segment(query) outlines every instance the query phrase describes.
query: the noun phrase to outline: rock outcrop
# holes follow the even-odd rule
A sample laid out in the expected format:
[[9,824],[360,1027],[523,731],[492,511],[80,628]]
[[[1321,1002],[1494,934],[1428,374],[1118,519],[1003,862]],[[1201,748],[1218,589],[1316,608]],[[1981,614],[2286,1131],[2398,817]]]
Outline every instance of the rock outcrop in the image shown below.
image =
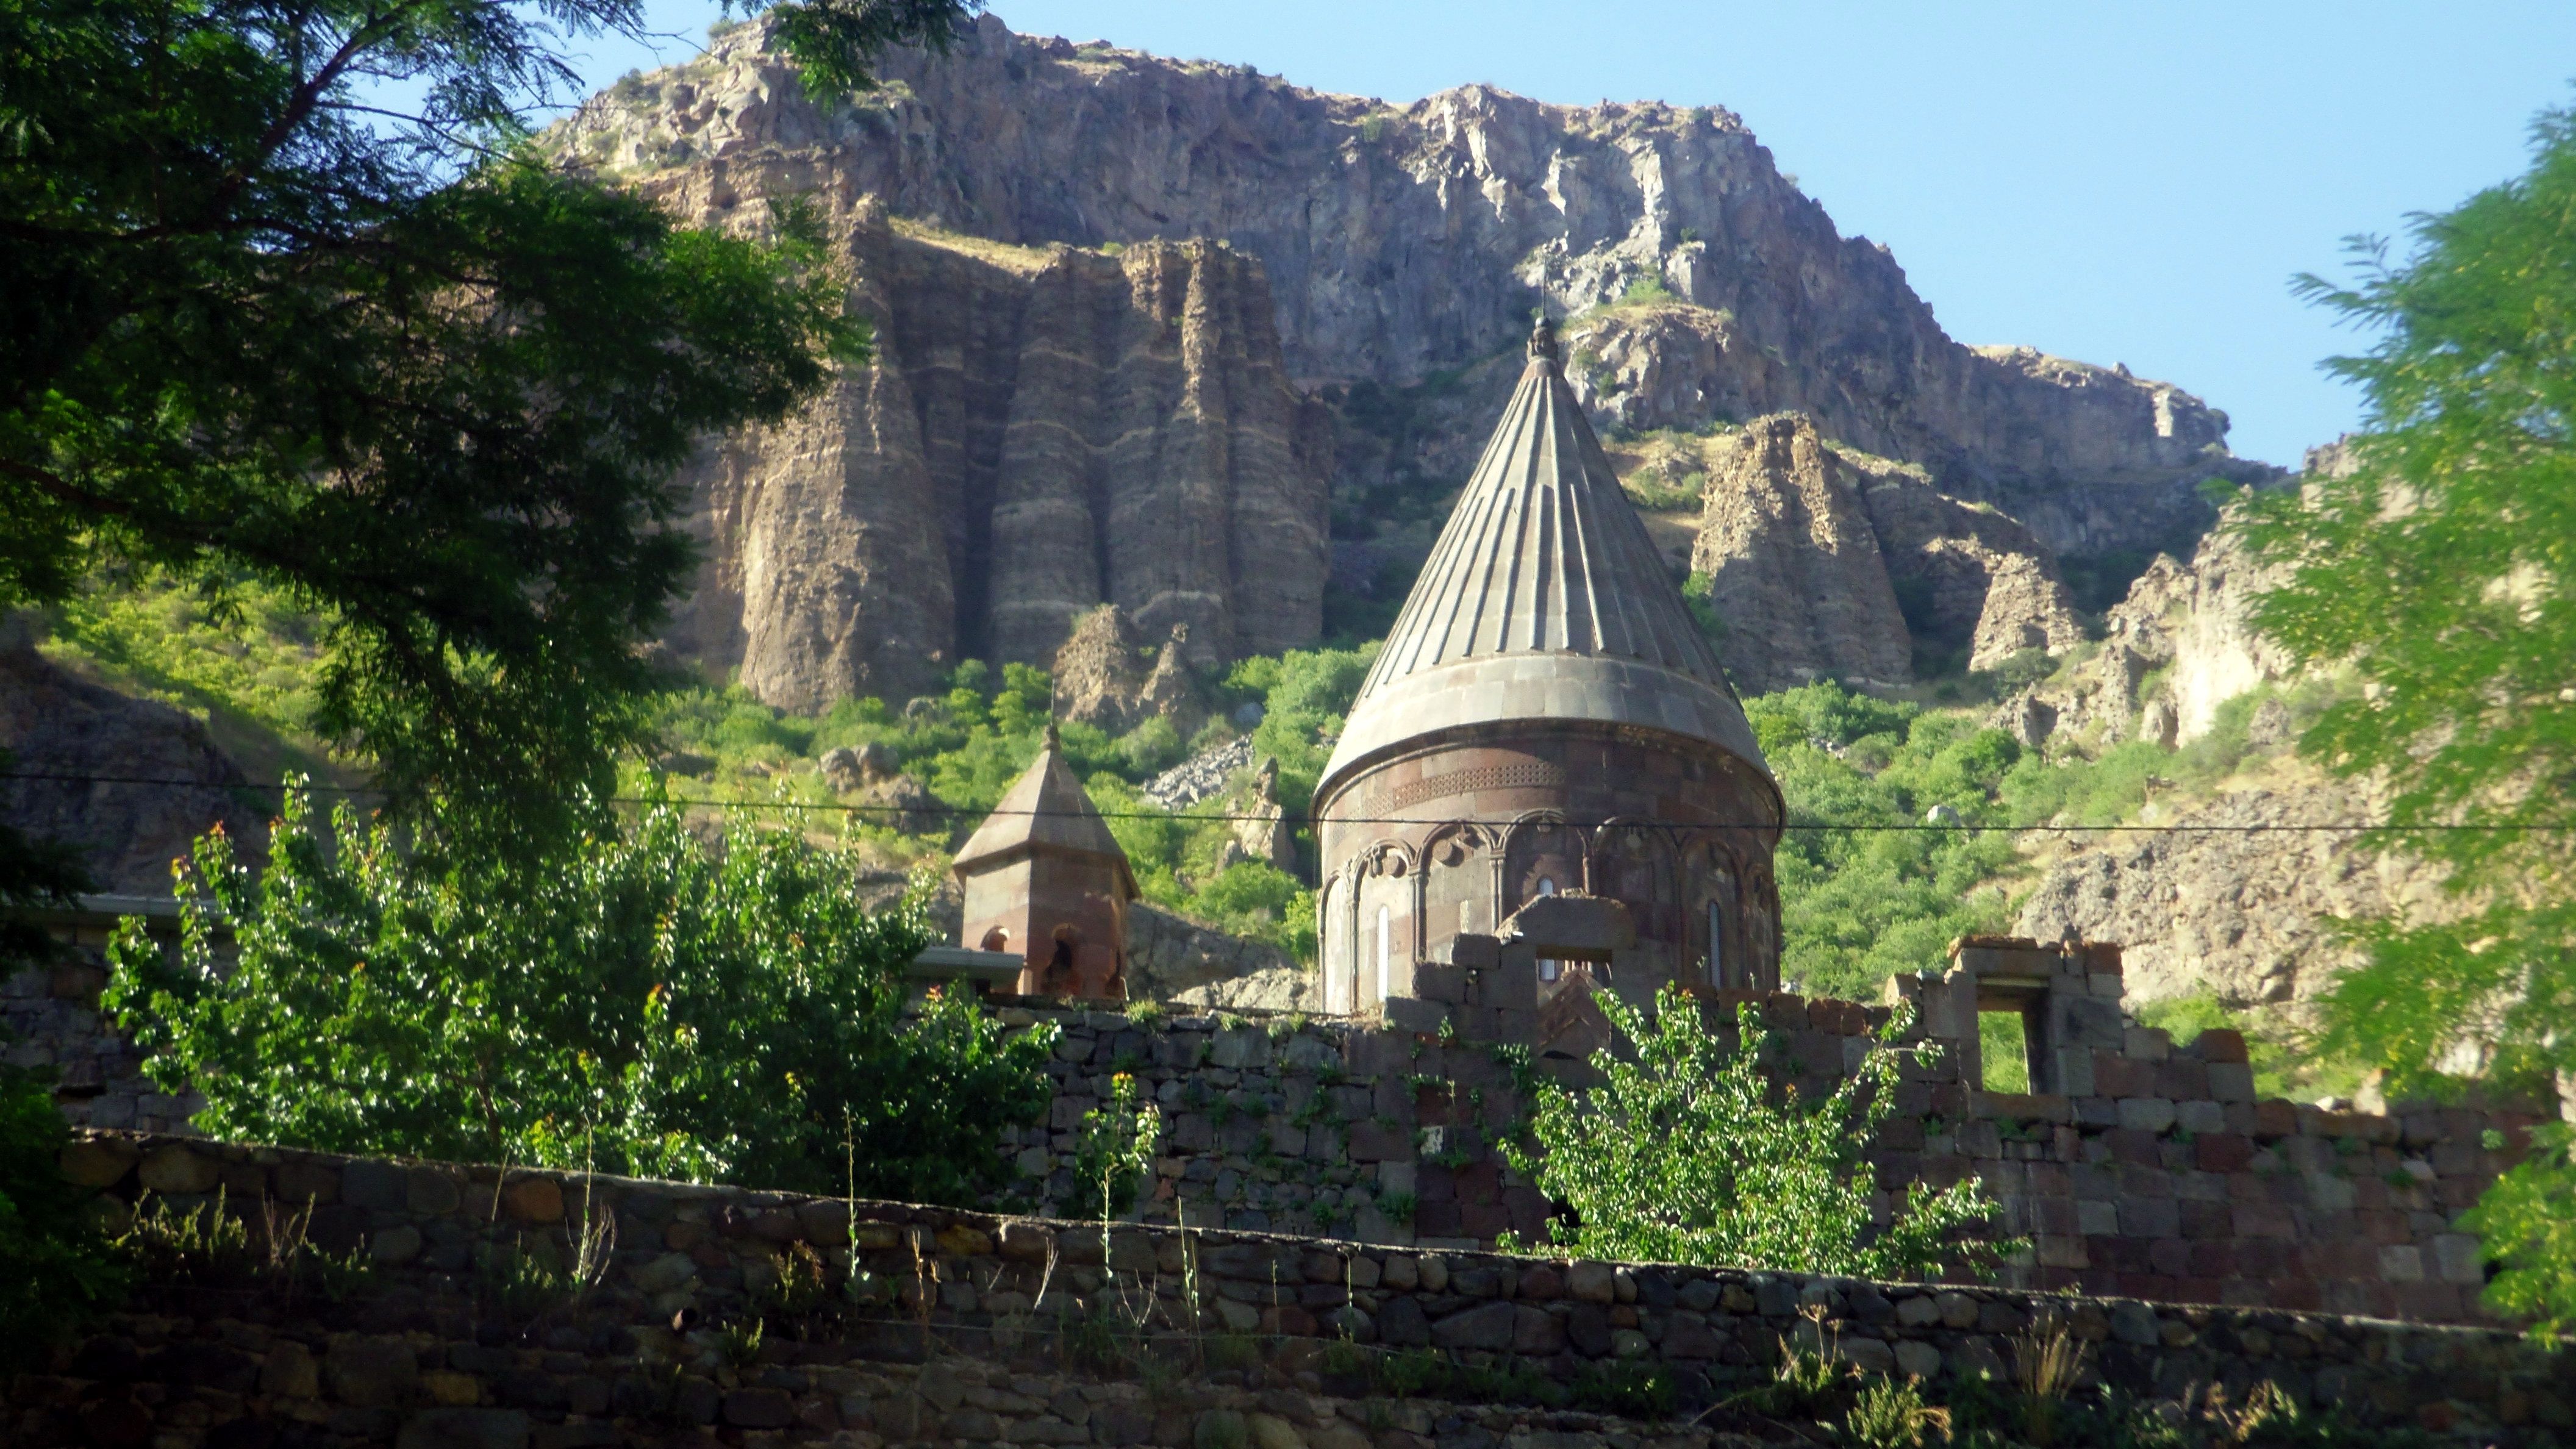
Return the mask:
[[2026,648],[2063,652],[2083,639],[2072,601],[2045,546],[2010,518],[1944,494],[1923,470],[1834,445],[1802,414],[1781,414],[1756,420],[1708,445],[1709,474],[1691,567],[1710,580],[1710,604],[1728,627],[1718,649],[1738,687],[1762,692],[1830,676],[1862,687],[1889,687],[1908,679],[1925,651],[1962,656],[1969,668],[1988,669]]
[[1174,812],[1225,792],[1235,772],[1252,766],[1256,749],[1247,735],[1213,747],[1157,774],[1140,789],[1141,795]]
[[[1185,621],[1198,664],[1314,639],[1324,577],[1321,477],[1341,491],[1340,586],[1369,598],[1428,543],[1418,526],[1472,463],[1534,305],[1569,316],[1577,393],[1602,424],[1684,430],[1795,409],[1847,447],[1917,464],[1943,497],[1999,509],[2056,554],[2183,547],[2211,516],[2194,485],[2211,474],[2270,474],[2225,453],[2226,416],[2172,386],[2023,349],[1965,347],[1944,334],[1884,247],[1841,235],[1730,112],[1649,104],[1565,108],[1471,85],[1404,106],[1306,91],[1254,72],[1014,34],[989,16],[947,57],[891,56],[884,89],[831,109],[809,105],[758,21],[727,32],[698,62],[619,84],[556,133],[562,155],[671,200],[688,219],[727,221],[788,190],[829,196],[855,265],[860,303],[882,322],[879,361],[799,422],[731,449],[700,478],[699,518],[717,559],[674,640],[774,702],[804,706],[855,690],[898,698],[962,655],[1045,662],[1083,610],[1117,601],[1148,640]],[[2056,637],[2043,576],[2004,566],[2008,592],[2029,602],[1977,648]]]
[[2228,793],[2175,817],[2172,831],[2109,836],[2048,868],[2024,905],[2017,929],[2038,939],[2058,939],[2069,931],[2086,939],[2123,941],[2129,990],[2134,998],[2153,999],[2207,990],[2233,1005],[2298,1001],[2312,995],[2348,963],[2327,918],[2383,916],[2402,905],[2418,912],[2442,910],[2441,871],[2404,854],[2384,852],[2350,826],[2384,818],[2384,807],[2361,785],[2340,782],[2290,781]]
[[[702,579],[668,631],[674,650],[716,676],[731,670],[764,702],[810,713],[853,693],[905,698],[965,656],[1050,665],[1080,616],[1109,601],[1150,638],[1186,628],[1192,665],[1311,643],[1321,627],[1329,444],[1320,414],[1285,383],[1260,264],[1220,245],[1146,243],[1119,254],[992,247],[891,225],[876,204],[841,194],[834,222],[854,276],[854,299],[877,322],[876,355],[790,423],[727,440],[690,474],[690,522],[707,546]],[[653,189],[682,213],[703,219],[800,188],[805,173],[784,163],[715,164],[659,179]]]
[[34,837],[73,843],[103,892],[167,896],[173,861],[188,855],[197,837],[220,825],[252,862],[265,855],[267,821],[247,778],[194,718],[164,704],[132,697],[81,677],[44,656],[22,633],[12,630],[0,649],[0,751],[8,752],[10,778],[0,780],[0,819]]
[[1128,908],[1128,986],[1131,998],[1170,1002],[1196,998],[1192,993],[1215,989],[1223,997],[1243,993],[1241,983],[1287,977],[1311,977],[1313,973],[1301,970],[1287,953],[1265,943],[1236,937],[1143,902],[1134,902]]
[[1053,661],[1053,707],[1056,718],[1092,725],[1114,735],[1122,735],[1155,717],[1165,718],[1185,737],[1205,717],[1186,663],[1188,626],[1176,624],[1148,667],[1122,612],[1112,603],[1083,614]]
[[[2256,562],[2232,534],[2218,530],[2200,541],[2188,564],[2160,554],[2104,618],[2101,646],[2065,678],[2035,687],[2004,707],[2001,718],[2030,744],[2058,731],[2087,749],[2136,738],[2173,746],[2208,734],[2223,703],[2260,686],[2292,680],[2305,671],[2301,661],[2254,629],[2251,605],[2277,578],[2277,570]],[[2025,733],[2013,720],[2045,721]]]

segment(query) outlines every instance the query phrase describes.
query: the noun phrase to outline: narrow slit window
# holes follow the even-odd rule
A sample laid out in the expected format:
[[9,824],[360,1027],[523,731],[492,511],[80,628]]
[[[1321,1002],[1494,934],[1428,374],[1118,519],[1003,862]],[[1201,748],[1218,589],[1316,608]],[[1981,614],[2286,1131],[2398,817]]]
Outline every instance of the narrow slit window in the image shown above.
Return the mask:
[[2019,1094],[2031,1092],[2031,1081],[2026,1022],[2019,1010],[1986,1010],[1979,1014],[1982,1089],[1992,1092]]

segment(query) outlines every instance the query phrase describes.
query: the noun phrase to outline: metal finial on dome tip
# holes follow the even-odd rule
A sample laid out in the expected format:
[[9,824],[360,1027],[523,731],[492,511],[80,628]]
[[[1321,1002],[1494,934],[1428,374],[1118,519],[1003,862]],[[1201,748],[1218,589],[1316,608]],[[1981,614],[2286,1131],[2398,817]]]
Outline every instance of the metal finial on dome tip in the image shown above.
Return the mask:
[[1527,348],[1528,355],[1534,359],[1544,359],[1552,364],[1560,362],[1561,357],[1554,325],[1542,307],[1537,314]]
[[1059,728],[1056,720],[1050,717],[1046,723],[1044,731],[1044,747],[1047,751],[1054,752],[1060,750]]

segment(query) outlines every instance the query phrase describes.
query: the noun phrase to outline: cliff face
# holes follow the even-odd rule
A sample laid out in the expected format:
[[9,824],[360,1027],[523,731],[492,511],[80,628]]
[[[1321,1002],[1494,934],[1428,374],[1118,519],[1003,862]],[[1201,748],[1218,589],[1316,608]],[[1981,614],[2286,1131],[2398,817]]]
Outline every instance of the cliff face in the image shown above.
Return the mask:
[[[714,673],[737,668],[742,684],[770,703],[812,711],[852,693],[906,698],[964,656],[1050,665],[1079,615],[1109,601],[1148,638],[1184,629],[1194,664],[1310,643],[1320,629],[1329,441],[1313,408],[1285,383],[1259,263],[1213,243],[1146,243],[1113,256],[1064,248],[1012,249],[890,223],[874,201],[832,188],[856,303],[878,322],[876,358],[788,425],[724,441],[691,474],[692,524],[707,546],[705,575],[669,631],[673,645]],[[797,188],[807,177],[795,166],[715,164],[659,178],[655,189],[685,214],[714,215]]]
[[[1693,428],[1794,409],[1850,448],[1918,465],[1947,497],[1998,508],[2054,553],[2179,548],[2209,521],[2193,485],[2212,472],[2264,471],[2225,455],[2225,416],[2172,386],[2019,349],[1974,349],[1947,338],[1884,248],[1840,234],[1731,113],[1651,104],[1563,108],[1472,85],[1401,107],[1303,90],[1253,72],[1013,34],[989,16],[949,57],[894,56],[883,91],[828,110],[809,105],[755,23],[732,30],[692,65],[620,83],[558,133],[566,157],[675,198],[698,220],[788,181],[973,241],[932,259],[900,234],[855,237],[863,302],[888,322],[885,359],[798,425],[715,467],[703,512],[713,537],[748,528],[685,634],[713,665],[733,661],[767,698],[801,703],[853,688],[898,694],[962,652],[1043,661],[1083,607],[1117,601],[1148,638],[1183,620],[1201,660],[1310,640],[1324,575],[1304,469],[1329,472],[1322,435],[1339,430],[1338,537],[1364,574],[1412,546],[1382,541],[1459,481],[1490,418],[1485,361],[1516,349],[1535,304],[1567,316],[1578,390],[1598,421],[1634,430]],[[757,541],[790,513],[810,521],[801,540]],[[1294,377],[1331,411],[1303,410],[1273,377]],[[1243,483],[1294,475],[1300,489]]]
[[1969,506],[1937,489],[1921,470],[1832,445],[1803,414],[1764,417],[1707,445],[1709,467],[1692,570],[1710,578],[1710,604],[1730,627],[1717,647],[1738,686],[1762,692],[1830,677],[1861,685],[1897,685],[1912,674],[1911,652],[1963,653],[1970,668],[1990,668],[2022,649],[2064,650],[2082,638],[2071,600],[2045,548],[2025,529],[2001,513]]

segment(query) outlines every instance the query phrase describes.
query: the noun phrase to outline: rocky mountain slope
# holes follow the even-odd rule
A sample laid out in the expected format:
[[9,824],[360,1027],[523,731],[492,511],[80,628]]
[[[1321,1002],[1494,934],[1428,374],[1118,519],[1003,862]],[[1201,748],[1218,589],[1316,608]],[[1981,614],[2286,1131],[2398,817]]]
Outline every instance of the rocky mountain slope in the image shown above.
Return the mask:
[[[1108,600],[1153,638],[1185,630],[1191,664],[1305,644],[1321,629],[1329,440],[1316,407],[1286,385],[1260,265],[1213,243],[1148,243],[1113,256],[1064,248],[1008,248],[889,223],[879,202],[824,178],[831,225],[854,278],[855,301],[877,322],[877,357],[787,425],[722,441],[691,473],[691,524],[706,544],[705,570],[668,634],[675,648],[774,704],[813,713],[848,695],[913,696],[965,656],[1049,663],[1081,614]],[[712,165],[656,179],[651,188],[681,210],[710,215],[800,184],[798,167]]]
[[1728,627],[1718,649],[1738,687],[1763,692],[1831,677],[1862,688],[1892,688],[1911,680],[1921,651],[1964,653],[1968,668],[1989,669],[2025,648],[2061,652],[2082,641],[2083,630],[2051,554],[2020,523],[1990,508],[1976,508],[1940,491],[1922,470],[1831,445],[1804,414],[1788,413],[1757,420],[1714,443],[1692,571],[1709,579],[1709,602]]
[[1534,305],[1569,317],[1572,372],[1599,422],[1625,431],[1717,428],[1788,410],[1847,447],[1914,465],[1938,495],[2000,510],[2058,555],[2185,547],[2209,517],[2193,486],[2210,472],[2247,469],[2224,451],[2225,416],[2172,386],[2020,349],[1970,348],[1947,337],[1884,247],[1841,235],[1730,112],[1649,104],[1564,108],[1473,85],[1402,106],[1304,90],[1254,72],[1014,34],[989,17],[947,58],[894,57],[884,90],[829,110],[810,105],[756,23],[731,30],[692,64],[619,83],[557,133],[564,156],[664,197],[691,220],[743,223],[784,191],[827,196],[853,259],[859,303],[888,324],[878,365],[776,438],[734,444],[695,481],[718,564],[674,643],[774,701],[804,704],[850,691],[898,694],[959,652],[1045,663],[1083,608],[1115,601],[1150,638],[1184,621],[1204,661],[1315,638],[1328,561],[1305,537],[1329,477],[1344,588],[1398,587],[1407,547],[1365,548],[1390,525],[1419,524],[1468,468],[1508,377],[1489,361],[1516,348]]

